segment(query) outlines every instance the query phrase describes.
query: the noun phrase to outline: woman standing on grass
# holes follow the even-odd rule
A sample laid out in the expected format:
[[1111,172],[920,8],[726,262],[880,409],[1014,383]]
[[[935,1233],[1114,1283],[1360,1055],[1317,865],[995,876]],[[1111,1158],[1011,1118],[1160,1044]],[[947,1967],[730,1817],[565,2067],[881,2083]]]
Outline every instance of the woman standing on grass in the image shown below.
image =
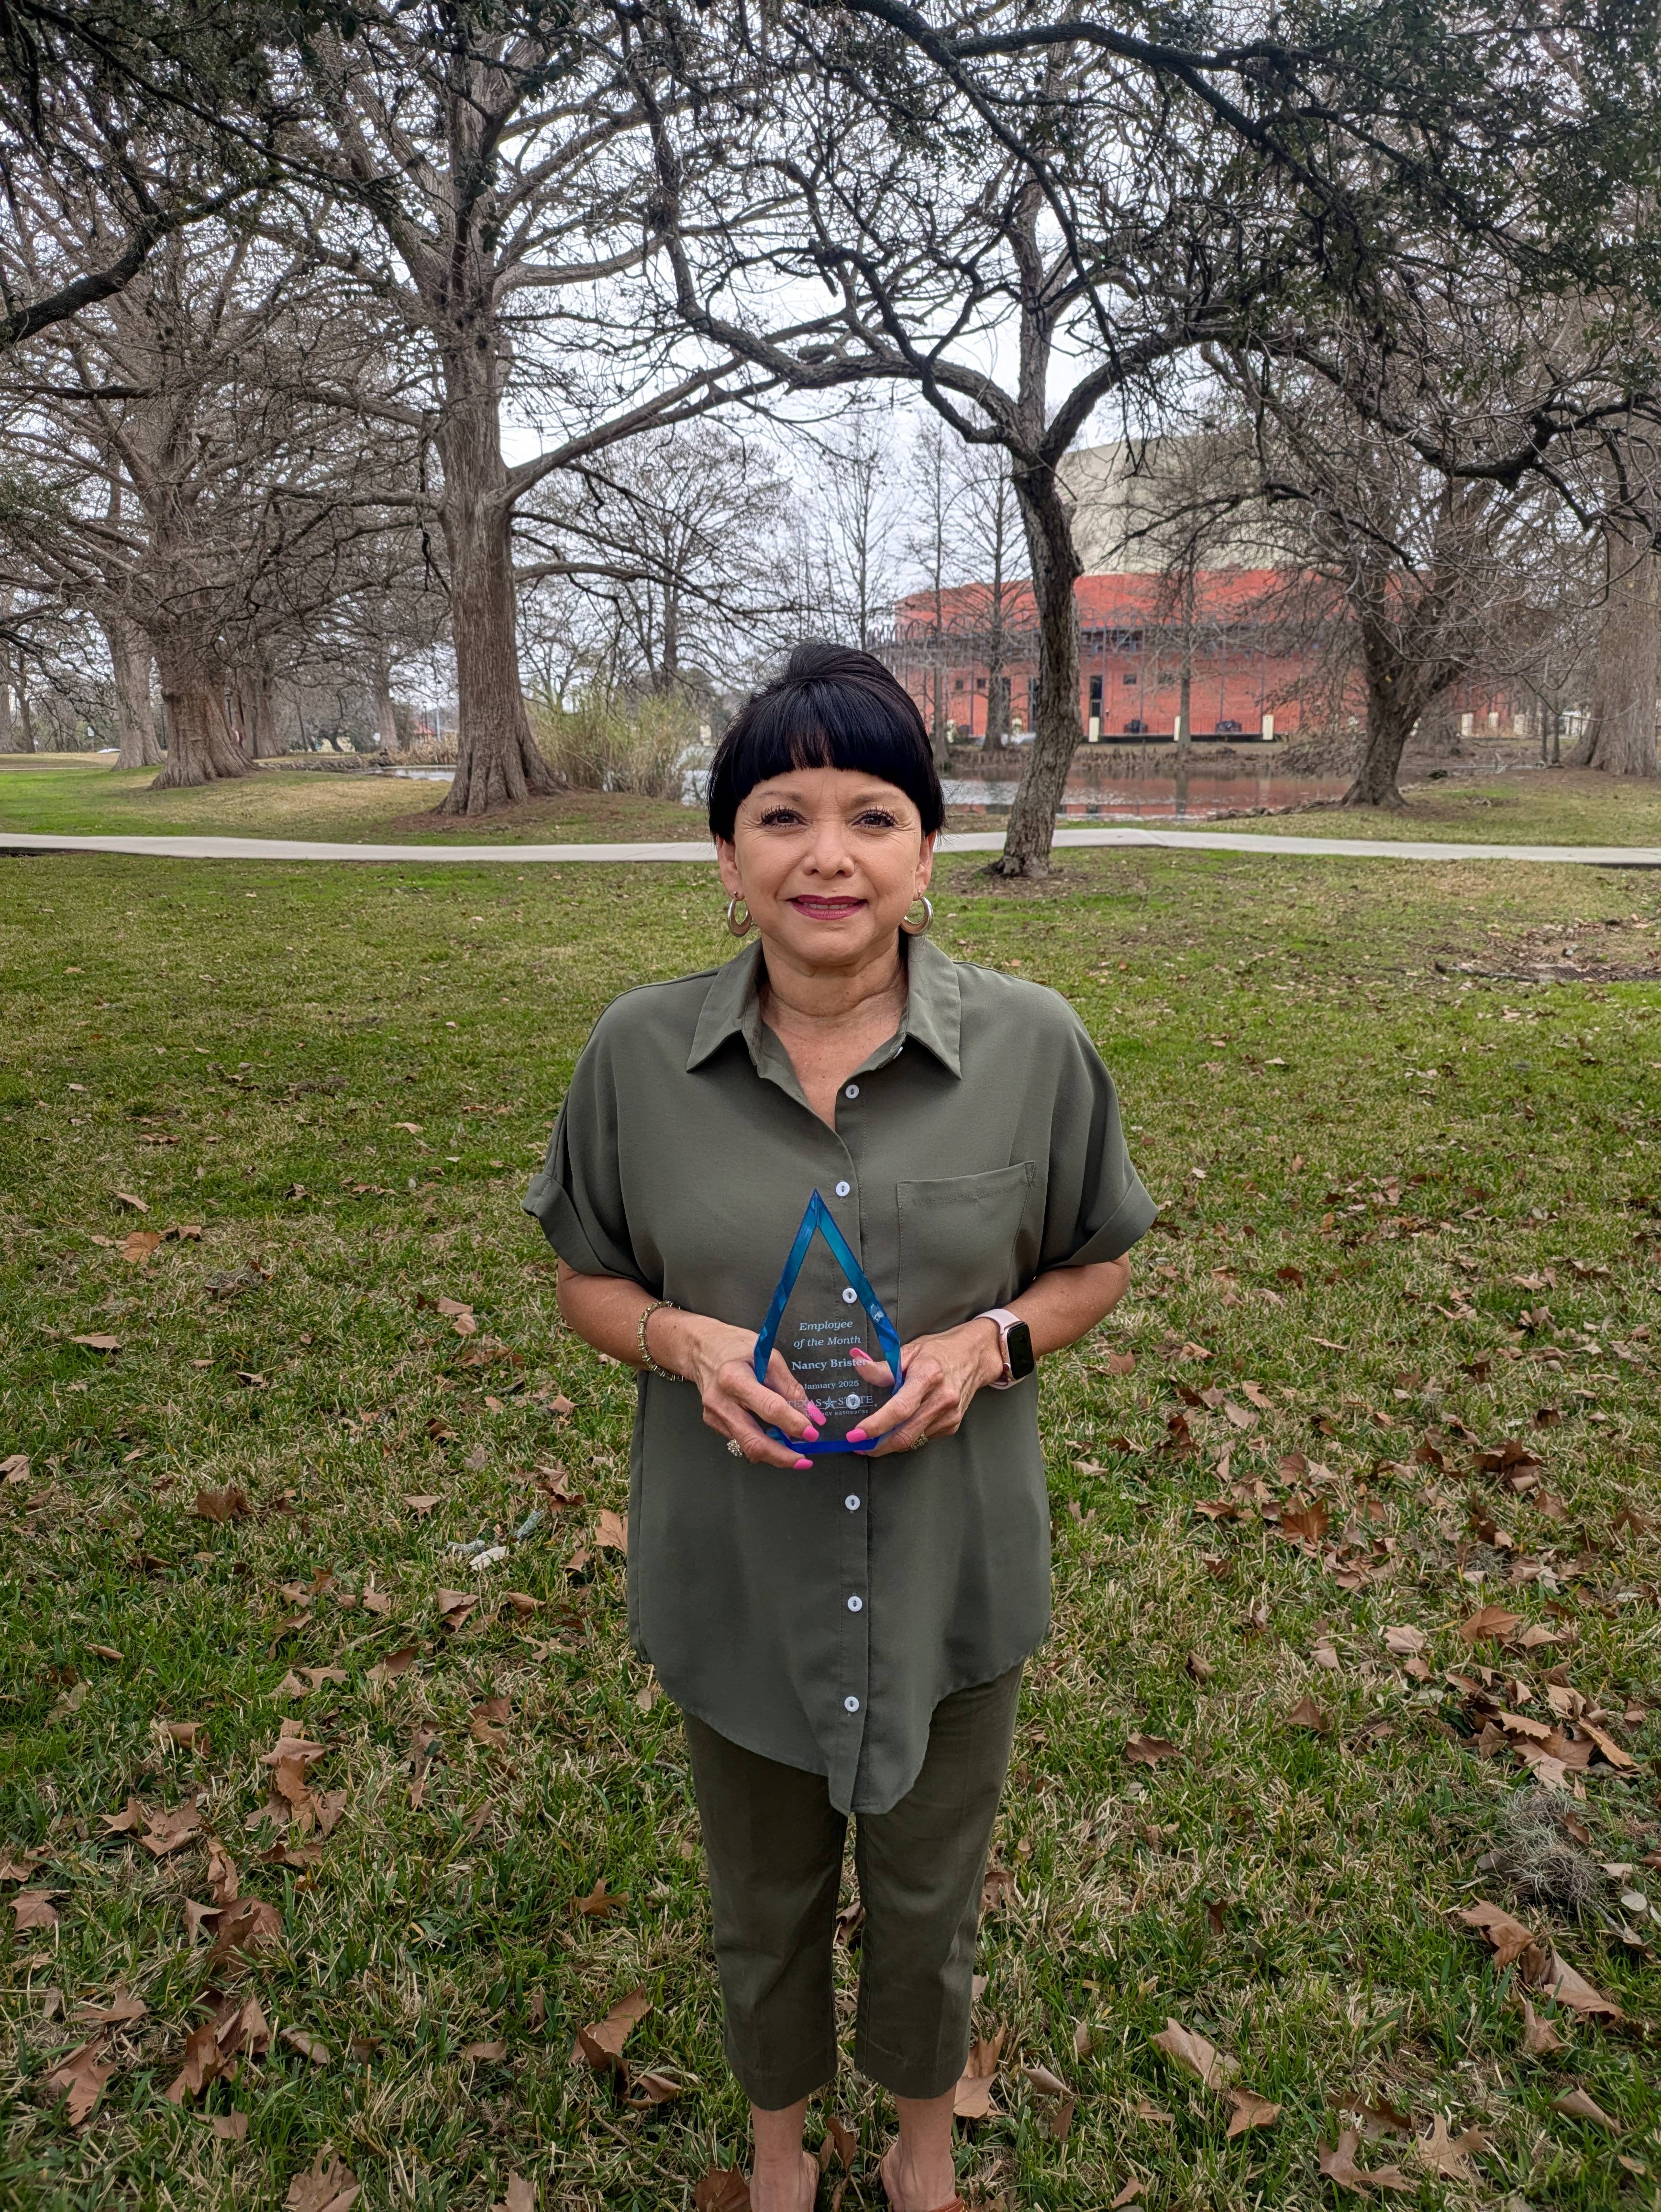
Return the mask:
[[[944,802],[918,710],[882,664],[853,650],[811,645],[739,713],[712,763],[709,807],[733,934],[757,939],[716,969],[630,991],[605,1012],[578,1062],[549,1152],[526,1200],[558,1254],[561,1312],[585,1341],[641,1369],[632,1449],[628,1582],[631,1639],[683,1711],[709,1868],[728,2057],[752,2106],[754,2212],[807,2212],[818,2172],[802,2142],[806,2100],[837,2069],[831,1946],[849,1814],[864,1918],[854,2063],[893,2094],[900,2130],[880,2169],[896,2212],[953,2207],[952,2094],[966,2059],[979,1892],[1013,1734],[1023,1662],[1049,1626],[1049,1515],[1032,1362],[1083,1337],[1125,1292],[1128,1251],[1155,1215],[1126,1154],[1112,1084],[1076,1015],[1049,989],[952,961],[927,941],[928,883]],[[897,1316],[903,1381],[856,1345],[848,1351],[872,1412],[844,1435],[776,1351],[754,1372],[758,1328],[815,1192],[830,1218],[803,1275],[829,1298]]]

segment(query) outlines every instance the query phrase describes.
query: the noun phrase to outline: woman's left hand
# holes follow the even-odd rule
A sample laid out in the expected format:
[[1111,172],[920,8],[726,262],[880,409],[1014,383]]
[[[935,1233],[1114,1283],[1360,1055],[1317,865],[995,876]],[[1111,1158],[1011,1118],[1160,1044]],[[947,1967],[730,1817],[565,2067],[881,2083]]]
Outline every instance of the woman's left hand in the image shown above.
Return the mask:
[[[1001,1377],[1002,1364],[997,1328],[983,1316],[950,1330],[915,1339],[901,1348],[902,1386],[878,1412],[848,1433],[849,1442],[881,1437],[870,1456],[883,1456],[915,1448],[921,1443],[957,1431],[977,1391]],[[857,1360],[860,1374],[879,1388],[891,1388],[892,1372],[887,1362]]]

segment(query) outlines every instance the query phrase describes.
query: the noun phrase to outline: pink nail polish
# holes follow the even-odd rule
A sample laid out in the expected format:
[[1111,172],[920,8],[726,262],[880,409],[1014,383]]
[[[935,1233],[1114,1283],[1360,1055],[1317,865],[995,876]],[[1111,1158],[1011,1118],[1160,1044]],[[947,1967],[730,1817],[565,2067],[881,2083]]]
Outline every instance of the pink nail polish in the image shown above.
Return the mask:
[[816,1443],[818,1439],[819,1431],[810,1425],[806,1431],[804,1441],[810,1443]]
[[794,1463],[795,1468],[800,1471],[811,1471],[812,1462],[806,1457],[799,1457]]
[[865,1441],[866,1432],[861,1426],[849,1430],[847,1433],[847,1440],[853,1443]]
[[855,1345],[849,1348],[849,1357],[853,1361],[871,1364],[869,1356],[861,1346]]
[[822,1410],[815,1404],[810,1401],[806,1410],[822,1427],[827,1418]]

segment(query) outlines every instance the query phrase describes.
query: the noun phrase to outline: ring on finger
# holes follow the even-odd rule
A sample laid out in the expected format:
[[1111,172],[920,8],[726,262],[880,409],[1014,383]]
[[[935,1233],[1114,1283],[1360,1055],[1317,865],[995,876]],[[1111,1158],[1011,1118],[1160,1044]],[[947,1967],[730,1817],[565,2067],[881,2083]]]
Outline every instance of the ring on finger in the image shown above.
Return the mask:
[[741,1459],[745,1456],[741,1442],[736,1437],[729,1437],[727,1441],[726,1449],[730,1455]]
[[914,1451],[921,1449],[929,1441],[928,1431],[921,1431],[908,1449]]

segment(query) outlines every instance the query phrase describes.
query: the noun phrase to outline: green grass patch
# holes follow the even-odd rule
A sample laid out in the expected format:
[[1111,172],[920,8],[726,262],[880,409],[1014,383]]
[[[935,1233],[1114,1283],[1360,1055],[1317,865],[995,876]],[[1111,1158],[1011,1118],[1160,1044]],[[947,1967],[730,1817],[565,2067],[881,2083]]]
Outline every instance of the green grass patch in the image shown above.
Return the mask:
[[[721,957],[721,895],[705,868],[259,867],[57,856],[0,861],[0,1862],[56,1916],[0,1910],[0,2201],[31,2207],[271,2205],[332,2145],[374,2207],[493,2207],[518,2171],[551,2207],[687,2208],[700,2173],[741,2155],[745,2112],[722,2062],[700,1853],[678,1722],[626,1647],[622,1561],[595,1536],[624,1506],[631,1381],[562,1332],[551,1256],[517,1206],[590,1023],[618,990]],[[1070,855],[1050,883],[1001,888],[964,857],[941,867],[935,932],[949,951],[1064,989],[1119,1077],[1135,1156],[1165,1210],[1120,1313],[1041,1378],[1056,1526],[1056,1632],[1031,1668],[981,1949],[980,2028],[1008,2031],[991,2118],[959,2131],[964,2195],[1019,2208],[1104,2208],[1135,2172],[1152,2207],[1302,2208],[1339,2202],[1317,2163],[1353,2106],[1482,2132],[1469,2179],[1439,2177],[1403,2136],[1360,2144],[1362,2166],[1399,2166],[1419,2205],[1652,2206],[1661,2159],[1655,2039],[1658,1825],[1657,1267],[1661,1236],[1661,999],[1649,943],[1661,911],[1650,877],[1486,864],[1405,869],[1135,851]],[[1566,2047],[1528,2056],[1517,1979],[1457,1915],[1477,1898],[1514,1911],[1625,2015],[1610,2024],[1541,2003]],[[574,2033],[640,1985],[653,1999],[627,2055],[680,2085],[672,2100],[636,2111],[571,2055]],[[1151,2044],[1169,2017],[1218,2045],[1281,2118],[1229,2140],[1227,2107]],[[169,2100],[192,2029],[257,1995],[272,2045],[182,2103]],[[215,1954],[213,1838],[271,1919],[265,1948]],[[848,2075],[834,2097],[862,2145],[846,2207],[876,2207],[885,2100]],[[108,2081],[78,2128],[47,2077],[95,2031]],[[1530,981],[1536,951],[1594,940],[1621,981]],[[268,1815],[284,1725],[309,1742],[298,1822]],[[1498,1715],[1558,1735],[1562,1787],[1540,1789]],[[164,1852],[113,1820],[131,1800],[203,1825]],[[1064,2139],[1025,2067],[1049,2067],[1079,2100]],[[1510,1641],[1466,1642],[1458,1626],[1488,1604],[1517,1616]],[[144,2014],[100,2027],[77,2011],[125,1990]],[[1572,2087],[1592,2097],[1620,2134],[1553,2109]],[[482,1573],[451,1548],[484,1536],[509,1554]],[[442,1626],[440,1589],[480,1594],[459,1626]],[[622,1901],[603,1918],[575,1910],[602,1879]],[[143,1258],[123,1256],[131,1232],[179,1230]],[[1149,1765],[1128,1755],[1135,1735],[1177,1747]]]
[[0,775],[0,832],[73,836],[227,836],[348,842],[445,843],[587,842],[703,838],[708,833],[701,811],[626,793],[575,791],[474,821],[449,822],[435,814],[445,787],[435,781],[383,773],[280,763],[263,766],[245,777],[190,790],[155,790],[155,770],[119,770],[104,761],[58,758],[7,765]]
[[1348,809],[1324,803],[1250,823],[1272,833],[1517,845],[1661,846],[1661,783],[1652,778],[1612,776],[1593,771],[1524,767],[1497,773],[1452,770],[1445,778],[1415,782],[1405,792],[1407,805],[1401,810]]

